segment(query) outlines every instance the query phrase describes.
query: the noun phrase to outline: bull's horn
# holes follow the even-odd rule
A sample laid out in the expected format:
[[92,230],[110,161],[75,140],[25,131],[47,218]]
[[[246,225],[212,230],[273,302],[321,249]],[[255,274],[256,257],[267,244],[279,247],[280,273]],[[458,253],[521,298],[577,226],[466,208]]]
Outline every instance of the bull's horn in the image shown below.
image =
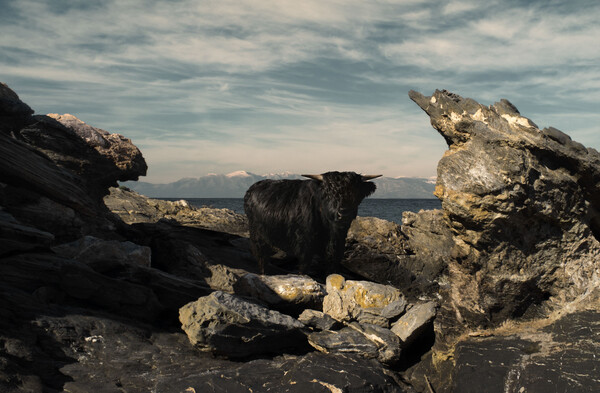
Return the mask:
[[381,175],[361,175],[362,179],[362,181],[366,181],[374,179],[383,176]]
[[304,177],[320,181],[323,181],[323,175],[319,174],[315,175],[307,174],[303,174],[300,176]]

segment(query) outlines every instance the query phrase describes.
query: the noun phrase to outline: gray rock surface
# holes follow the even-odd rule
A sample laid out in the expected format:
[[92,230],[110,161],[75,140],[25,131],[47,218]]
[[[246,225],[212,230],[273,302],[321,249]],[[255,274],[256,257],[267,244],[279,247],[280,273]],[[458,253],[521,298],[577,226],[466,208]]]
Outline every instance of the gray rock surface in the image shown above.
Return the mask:
[[308,340],[311,345],[320,351],[326,353],[354,353],[366,358],[373,358],[384,364],[392,365],[400,360],[401,352],[401,341],[398,336],[393,333],[388,329],[376,325],[366,324],[361,324],[354,322],[338,331],[326,330],[309,334]]
[[228,357],[246,357],[266,353],[278,353],[286,349],[291,350],[301,346],[306,339],[302,331],[304,324],[289,316],[241,298],[219,291],[215,291],[209,295],[201,298],[182,307],[179,312],[179,318],[182,324],[182,328],[188,336],[191,343],[201,350],[219,355],[224,355]]
[[320,311],[310,309],[306,309],[299,315],[298,320],[307,326],[314,328],[318,330],[339,330],[343,325],[338,321],[337,321],[330,316]]
[[148,267],[150,267],[151,261],[151,248],[138,245],[129,241],[120,242],[116,240],[105,240],[90,236],[86,236],[73,242],[62,244],[52,247],[52,250],[57,254],[66,258],[77,260],[90,266],[97,271],[107,270],[114,268],[114,264],[128,263]]
[[421,336],[421,334],[426,328],[428,324],[431,324],[436,314],[437,304],[434,302],[427,302],[425,303],[420,303],[413,306],[392,325],[391,330],[394,333],[407,345],[411,344],[414,340]]

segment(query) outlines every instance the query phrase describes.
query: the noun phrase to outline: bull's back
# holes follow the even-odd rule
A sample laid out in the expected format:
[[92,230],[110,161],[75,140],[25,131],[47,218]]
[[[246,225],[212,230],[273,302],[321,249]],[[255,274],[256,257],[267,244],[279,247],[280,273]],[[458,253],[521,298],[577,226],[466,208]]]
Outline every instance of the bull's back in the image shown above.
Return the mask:
[[248,218],[251,235],[259,236],[267,241],[272,245],[288,251],[303,237],[309,236],[308,232],[314,232],[317,219],[316,214],[318,210],[315,205],[318,199],[318,190],[313,181],[291,180],[262,180],[252,185],[245,194],[244,201],[244,208]]

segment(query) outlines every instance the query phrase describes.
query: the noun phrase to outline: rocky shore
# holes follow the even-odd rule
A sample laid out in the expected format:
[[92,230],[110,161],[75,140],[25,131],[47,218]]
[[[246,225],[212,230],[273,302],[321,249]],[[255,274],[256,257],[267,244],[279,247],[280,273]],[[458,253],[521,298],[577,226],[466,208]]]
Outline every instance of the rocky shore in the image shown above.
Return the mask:
[[150,199],[122,187],[116,181],[137,180],[147,169],[141,153],[128,138],[90,126],[71,115],[37,115],[7,86],[0,83],[0,391],[15,392],[493,392],[599,392],[600,308],[600,154],[553,128],[540,129],[505,100],[488,107],[443,90],[428,97],[412,91],[409,96],[422,108],[450,147],[438,165],[437,194],[443,209],[404,214],[402,226],[367,216],[356,219],[348,235],[343,270],[326,277],[298,275],[285,255],[275,255],[267,275],[260,275],[249,251],[246,217],[225,209],[195,208],[183,201],[171,202]]

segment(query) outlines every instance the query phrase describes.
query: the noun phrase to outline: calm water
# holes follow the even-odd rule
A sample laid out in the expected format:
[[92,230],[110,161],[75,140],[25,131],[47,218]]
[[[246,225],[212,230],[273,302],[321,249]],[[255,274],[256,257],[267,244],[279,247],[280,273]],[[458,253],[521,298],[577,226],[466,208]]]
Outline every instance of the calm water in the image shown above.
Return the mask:
[[[442,208],[439,199],[372,199],[368,198],[363,201],[359,207],[359,216],[365,216],[376,217],[401,224],[403,211],[410,211],[417,212],[422,209],[427,210]],[[187,198],[186,200],[192,205],[198,207],[206,206],[216,208],[226,208],[234,211],[237,213],[244,214],[243,203],[243,198]],[[168,200],[177,200],[177,198],[164,198]]]

